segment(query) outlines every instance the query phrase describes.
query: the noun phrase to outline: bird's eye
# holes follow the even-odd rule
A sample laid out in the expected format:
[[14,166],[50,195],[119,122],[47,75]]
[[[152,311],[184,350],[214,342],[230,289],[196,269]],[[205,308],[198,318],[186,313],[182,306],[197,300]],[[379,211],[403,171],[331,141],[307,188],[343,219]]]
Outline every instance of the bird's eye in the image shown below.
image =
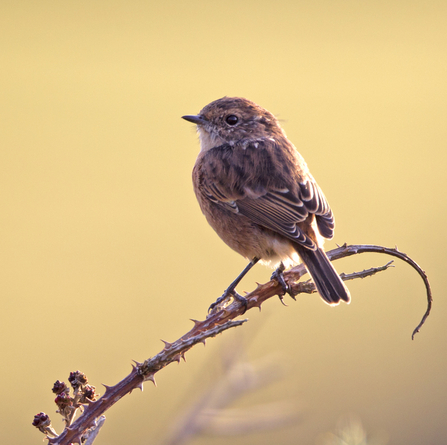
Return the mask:
[[238,118],[236,115],[228,115],[225,119],[225,120],[227,124],[232,126],[237,124],[239,119]]

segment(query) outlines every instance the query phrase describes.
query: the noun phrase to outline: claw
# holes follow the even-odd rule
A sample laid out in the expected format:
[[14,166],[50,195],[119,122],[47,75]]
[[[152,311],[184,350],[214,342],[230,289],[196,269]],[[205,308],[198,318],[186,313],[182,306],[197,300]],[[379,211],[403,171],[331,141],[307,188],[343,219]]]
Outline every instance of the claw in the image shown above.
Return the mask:
[[244,313],[247,311],[248,307],[248,300],[244,297],[238,293],[234,290],[232,294],[233,298],[243,305],[244,308],[243,313]]
[[279,295],[278,298],[279,296],[280,301],[283,305],[287,307],[288,306],[284,301],[283,295]]
[[227,298],[229,297],[228,293],[226,290],[223,295],[220,297],[213,303],[212,303],[208,309],[208,313],[209,313],[217,306],[223,301]]
[[230,297],[233,297],[233,299],[238,301],[239,302],[244,306],[244,310],[243,313],[245,313],[248,307],[248,303],[247,299],[238,293],[233,289],[228,289],[212,304],[211,304],[208,310],[208,313],[212,312],[214,308],[220,304],[223,301]]
[[250,262],[238,276],[230,285],[226,290],[221,297],[220,297],[209,307],[208,312],[209,313],[219,304],[230,296],[239,301],[244,307],[244,314],[248,307],[247,299],[242,296],[235,291],[235,287],[239,284],[242,279],[248,272],[260,259],[255,256]]
[[280,300],[283,305],[288,306],[283,302],[283,297],[286,293],[290,295],[294,300],[296,300],[291,288],[286,282],[283,275],[285,268],[284,264],[281,262],[279,266],[273,273],[271,277],[271,280],[275,279],[280,285],[281,286],[283,291],[283,295],[280,296],[279,295]]

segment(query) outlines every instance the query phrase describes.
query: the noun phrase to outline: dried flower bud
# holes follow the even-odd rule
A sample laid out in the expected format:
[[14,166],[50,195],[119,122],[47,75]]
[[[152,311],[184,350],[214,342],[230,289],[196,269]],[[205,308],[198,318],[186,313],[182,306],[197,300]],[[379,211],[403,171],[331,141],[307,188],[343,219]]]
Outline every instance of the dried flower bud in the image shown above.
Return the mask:
[[86,385],[84,388],[83,394],[80,400],[80,403],[89,403],[93,401],[96,401],[99,395],[95,392],[96,388],[94,386],[90,385]]
[[40,413],[35,415],[33,420],[32,425],[39,429],[39,431],[40,431],[48,436],[53,437],[57,437],[57,434],[53,428],[51,424],[51,422],[48,415],[42,412]]
[[40,413],[35,415],[33,420],[32,425],[38,428],[50,425],[51,422],[48,415],[42,412]]
[[52,390],[55,394],[59,394],[63,392],[68,393],[69,391],[69,389],[65,383],[58,380],[54,383]]
[[87,385],[88,381],[87,377],[85,374],[78,370],[79,371],[71,372],[68,379],[70,383],[74,390],[76,390],[81,386]]
[[60,411],[64,411],[66,407],[73,405],[71,397],[67,394],[65,393],[61,393],[60,395],[59,393],[55,399],[55,402],[57,405]]

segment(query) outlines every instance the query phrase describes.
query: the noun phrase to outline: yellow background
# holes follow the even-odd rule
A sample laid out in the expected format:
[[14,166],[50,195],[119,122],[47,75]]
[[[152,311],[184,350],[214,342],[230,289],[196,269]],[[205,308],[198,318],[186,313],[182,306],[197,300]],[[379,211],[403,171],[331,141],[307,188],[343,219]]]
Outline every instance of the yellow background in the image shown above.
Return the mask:
[[[70,371],[81,369],[102,394],[101,383],[114,384],[130,372],[131,359],[142,361],[162,349],[160,338],[173,341],[192,327],[189,318],[203,319],[209,306],[243,267],[246,261],[224,245],[207,225],[193,196],[190,175],[199,146],[193,127],[179,116],[196,113],[206,104],[227,94],[248,97],[277,115],[329,199],[337,220],[336,237],[326,248],[347,242],[398,246],[426,269],[434,290],[433,314],[412,343],[410,335],[425,310],[424,287],[415,272],[398,260],[390,271],[348,284],[354,301],[331,309],[316,295],[301,296],[286,309],[275,299],[266,303],[261,313],[249,312],[250,323],[194,349],[182,365],[172,365],[157,375],[157,389],[147,383],[143,393],[135,392],[111,408],[97,444],[150,443],[163,437],[178,415],[217,371],[220,352],[227,338],[246,343],[249,361],[271,356],[287,370],[284,379],[238,402],[243,407],[286,399],[301,405],[299,421],[279,431],[269,431],[241,437],[198,437],[195,444],[297,444],[321,443],[323,433],[335,430],[339,418],[354,414],[368,433],[387,438],[392,445],[447,444],[447,325],[446,270],[447,12],[446,1],[83,1],[2,1],[0,9],[0,194],[1,372],[0,429],[3,443],[42,443],[42,435],[30,425],[36,412],[46,411],[59,432],[63,424],[56,413],[51,389],[55,379],[66,380]],[[387,263],[388,257],[370,254],[336,262],[337,270],[349,272]],[[272,271],[258,265],[238,289],[251,291],[255,281],[267,281]]]

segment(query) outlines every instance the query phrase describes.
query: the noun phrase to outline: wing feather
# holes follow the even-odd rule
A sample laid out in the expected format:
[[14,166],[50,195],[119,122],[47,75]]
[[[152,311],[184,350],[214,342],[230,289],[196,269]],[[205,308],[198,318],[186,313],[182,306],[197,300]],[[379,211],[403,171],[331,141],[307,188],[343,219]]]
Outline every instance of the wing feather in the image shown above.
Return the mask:
[[[226,145],[213,148],[213,160],[209,159],[209,167],[202,179],[202,190],[210,200],[250,219],[255,223],[274,231],[310,249],[316,249],[316,244],[297,225],[306,220],[310,214],[315,214],[318,230],[323,237],[332,238],[334,230],[334,218],[329,205],[323,193],[307,169],[297,170],[296,161],[298,154],[293,146],[289,147],[289,156],[274,160],[274,156],[280,157],[284,154],[272,139],[262,140],[258,140],[232,146]],[[284,175],[286,169],[290,173]]]

